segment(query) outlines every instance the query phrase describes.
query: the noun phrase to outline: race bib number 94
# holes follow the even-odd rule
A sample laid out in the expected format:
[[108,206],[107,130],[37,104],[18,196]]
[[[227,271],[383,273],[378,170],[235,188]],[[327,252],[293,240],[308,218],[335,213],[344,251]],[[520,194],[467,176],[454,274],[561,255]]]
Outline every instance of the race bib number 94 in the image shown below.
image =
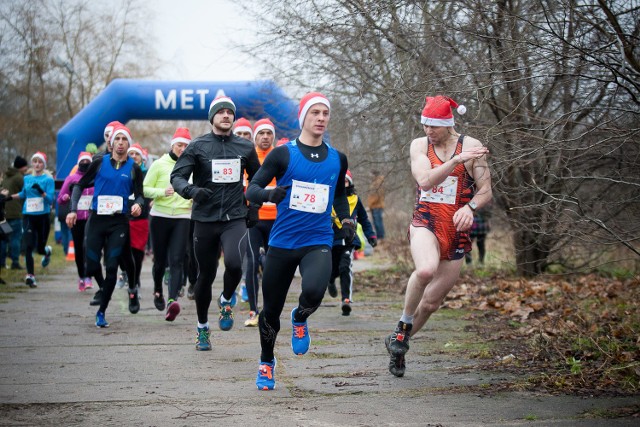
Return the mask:
[[438,203],[451,205],[456,203],[456,194],[458,186],[458,177],[454,176],[449,176],[442,184],[435,186],[428,190],[421,189],[420,202]]
[[82,195],[78,202],[77,209],[80,210],[85,211],[90,209],[93,197],[94,196],[88,195]]
[[290,199],[289,208],[305,212],[320,214],[326,212],[329,198],[329,186],[324,184],[310,183],[300,181],[292,180],[291,196]]
[[212,160],[212,182],[217,183],[231,183],[240,181],[241,164],[240,159],[223,159],[219,160]]

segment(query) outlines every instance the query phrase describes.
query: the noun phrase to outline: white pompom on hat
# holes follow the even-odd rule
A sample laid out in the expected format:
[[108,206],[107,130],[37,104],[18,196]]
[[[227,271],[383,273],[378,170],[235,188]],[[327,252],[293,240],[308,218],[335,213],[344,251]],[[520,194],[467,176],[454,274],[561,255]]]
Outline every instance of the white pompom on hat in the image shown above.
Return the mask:
[[300,102],[298,117],[300,128],[302,129],[305,117],[310,107],[316,104],[322,104],[326,106],[330,109],[330,103],[327,97],[321,93],[317,92],[310,92],[303,96]]
[[254,129],[254,134],[253,139],[255,143],[255,141],[258,135],[258,133],[262,130],[270,130],[273,134],[275,140],[275,127],[271,120],[267,118],[264,118],[259,120],[255,122]]
[[180,127],[181,128],[177,128],[172,138],[171,142],[171,146],[172,146],[176,143],[181,142],[188,144],[191,142],[191,136],[188,128],[184,128]]
[[248,132],[250,133],[252,138],[253,138],[253,128],[249,120],[243,117],[239,118],[234,122],[233,129],[233,133],[237,135],[237,132]]
[[45,153],[39,151],[32,155],[31,160],[35,159],[33,158],[37,158],[39,159],[44,163],[44,167],[48,166],[47,165],[47,157]]
[[208,119],[211,124],[213,117],[216,113],[222,109],[227,108],[233,112],[234,118],[236,114],[236,107],[232,99],[227,96],[222,95],[215,98],[210,104],[208,114]]
[[426,97],[426,103],[421,115],[421,124],[429,126],[439,126],[452,127],[455,123],[452,111],[452,108],[456,108],[458,113],[462,115],[466,113],[466,107],[463,105],[458,105],[453,99],[439,95],[434,97]]

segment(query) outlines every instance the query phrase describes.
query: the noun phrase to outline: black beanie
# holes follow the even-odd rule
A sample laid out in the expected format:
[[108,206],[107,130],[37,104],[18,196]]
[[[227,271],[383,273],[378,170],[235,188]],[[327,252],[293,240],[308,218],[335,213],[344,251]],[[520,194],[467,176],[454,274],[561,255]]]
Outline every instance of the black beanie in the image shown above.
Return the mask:
[[20,156],[16,156],[13,166],[15,169],[19,169],[28,165],[27,160],[24,158]]

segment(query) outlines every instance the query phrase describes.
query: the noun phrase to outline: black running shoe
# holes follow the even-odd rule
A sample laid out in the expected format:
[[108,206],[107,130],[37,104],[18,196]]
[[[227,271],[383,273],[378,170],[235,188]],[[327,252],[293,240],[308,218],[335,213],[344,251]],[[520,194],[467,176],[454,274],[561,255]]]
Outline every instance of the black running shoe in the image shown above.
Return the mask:
[[98,306],[101,304],[102,298],[102,291],[101,289],[97,289],[99,290],[94,294],[93,298],[90,302],[90,305],[93,306]]
[[352,310],[350,300],[347,298],[345,298],[342,303],[342,315],[345,316],[349,316]]
[[389,352],[397,356],[406,354],[409,349],[410,332],[411,332],[412,325],[401,322],[400,321],[394,332],[388,336],[389,342],[387,345]]
[[336,296],[337,298],[338,292],[335,283],[330,281],[327,288],[328,291],[330,296],[335,298]]
[[154,304],[156,308],[158,311],[162,311],[165,309],[166,305],[165,300],[162,294],[158,293],[154,293]]
[[137,288],[133,290],[129,289],[129,309],[130,313],[135,314],[139,311],[140,307],[138,292]]
[[405,355],[395,355],[390,351],[390,346],[391,334],[385,338],[385,345],[390,355],[389,368],[389,372],[393,374],[393,375],[397,377],[401,377],[404,375],[406,366],[405,365]]

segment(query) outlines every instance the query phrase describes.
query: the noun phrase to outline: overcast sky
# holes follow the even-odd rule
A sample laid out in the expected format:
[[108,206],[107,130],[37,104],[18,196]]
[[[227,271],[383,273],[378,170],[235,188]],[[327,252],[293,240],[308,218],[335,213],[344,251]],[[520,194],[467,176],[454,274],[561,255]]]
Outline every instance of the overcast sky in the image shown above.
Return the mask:
[[261,78],[260,74],[250,57],[234,49],[233,44],[254,41],[251,29],[253,25],[250,17],[231,1],[223,0],[144,0],[149,8],[156,13],[154,32],[157,39],[157,51],[161,60],[168,63],[156,71],[156,77],[166,80],[211,81],[250,80]]

